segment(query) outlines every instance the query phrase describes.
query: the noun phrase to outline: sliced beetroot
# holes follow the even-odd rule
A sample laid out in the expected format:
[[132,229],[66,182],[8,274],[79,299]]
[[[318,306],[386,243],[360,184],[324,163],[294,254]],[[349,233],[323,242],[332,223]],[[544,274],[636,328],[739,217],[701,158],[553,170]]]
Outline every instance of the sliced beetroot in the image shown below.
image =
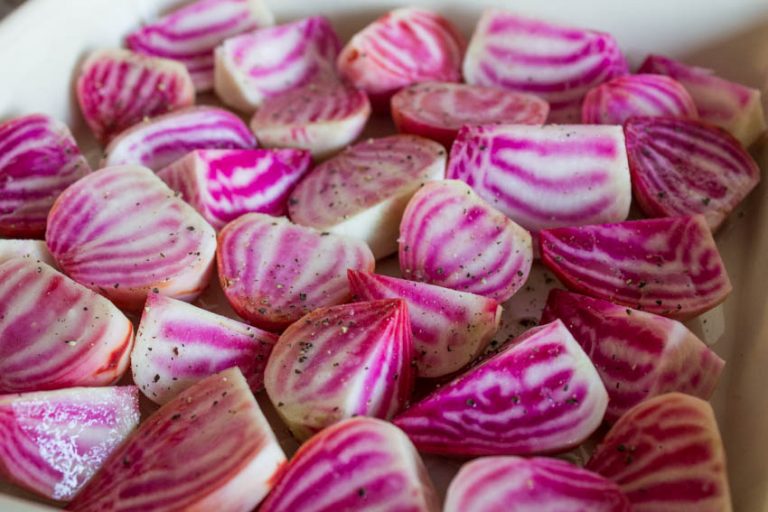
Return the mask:
[[275,488],[260,507],[259,512],[279,512],[290,511],[313,512],[369,510],[424,512],[439,512],[439,501],[423,462],[408,438],[398,429],[389,423],[372,418],[358,417],[340,422],[323,430],[301,446],[290,462]]
[[392,117],[399,131],[427,137],[437,141],[447,147],[451,145],[461,127],[467,125],[502,123],[532,125],[543,125],[550,111],[547,102],[533,95],[502,90],[496,88],[446,82],[427,82],[412,85],[401,90],[392,97],[391,102]]
[[651,397],[676,390],[708,400],[715,389],[725,362],[680,322],[657,315],[620,306],[610,302],[556,289],[550,293],[541,321],[545,323],[560,318],[588,355],[597,369],[608,391],[610,399],[606,419],[613,422],[639,402]]
[[126,370],[133,341],[133,327],[128,319],[106,299],[80,285],[43,263],[21,259],[12,259],[0,265],[0,393],[37,391],[78,386],[101,386],[116,383]]
[[327,18],[320,16],[313,16],[279,26],[263,28],[228,39],[215,50],[215,87],[217,95],[228,105],[247,112],[252,112],[260,107],[266,99],[291,89],[309,84],[314,81],[335,77],[335,60],[341,46],[339,39]]
[[522,17],[504,10],[492,8],[484,10],[472,36],[463,65],[463,75],[467,83],[535,94],[548,101],[550,105],[549,122],[560,123],[579,122],[581,115],[581,104],[585,94],[594,87],[617,76],[628,75],[627,63],[614,38],[607,33],[559,25],[539,20]]
[[405,431],[421,452],[453,456],[488,455],[524,455],[562,451],[579,444],[599,426],[606,409],[608,396],[597,372],[585,354],[560,320],[531,330],[511,342],[499,353],[438,389],[397,416],[393,422]]
[[660,119],[638,118],[629,121],[625,127],[628,154],[634,194],[639,205],[647,215],[655,217],[668,217],[703,214],[711,230],[716,230],[735,207],[744,199],[760,180],[760,170],[757,164],[736,139],[723,130],[706,123],[667,118]]
[[528,459],[512,456],[498,457],[483,457],[465,464],[451,482],[447,492],[444,512],[506,512],[512,509],[517,512],[630,512],[629,501],[616,484],[597,474],[557,459],[538,457]]
[[350,147],[338,155],[317,166],[296,188],[290,196],[288,209],[291,221],[325,231],[348,235],[364,240],[378,259],[396,251],[400,220],[409,198],[427,181],[442,179],[445,171],[446,157],[444,148],[431,140],[408,135],[394,135],[364,141]]
[[624,137],[621,127],[613,126],[548,125],[539,127],[508,125],[466,126],[461,130],[451,150],[446,178],[461,180],[469,184],[479,196],[527,229],[535,231],[555,227],[619,221],[626,219],[631,201],[631,188]]
[[149,399],[163,405],[183,390],[206,377],[235,366],[241,370],[253,392],[263,390],[263,375],[269,353],[277,340],[276,335],[171,298],[152,293],[148,297],[137,332],[135,345],[131,357],[133,381]]
[[140,417],[137,387],[132,386],[119,387],[75,388],[0,396],[0,471],[5,478],[46,498],[66,501],[71,499],[96,471],[113,450],[118,447],[138,424]]
[[217,262],[220,282],[227,299],[237,313],[252,324],[271,330],[281,330],[316,308],[339,304],[349,299],[350,295],[346,274],[348,268],[372,272],[376,261],[368,248],[363,242],[339,235],[324,233],[293,224],[285,218],[254,213],[244,215],[229,224],[220,232]]
[[0,239],[0,264],[14,258],[21,258],[33,262],[39,262],[47,264],[53,267],[57,267],[55,261],[47,247],[46,242],[42,240],[20,239]]
[[402,217],[399,242],[399,264],[405,278],[489,297],[501,302],[511,297],[526,281],[533,260],[530,234],[480,198],[464,183],[453,179],[426,183],[411,199]]
[[126,37],[126,43],[129,48],[138,53],[177,60],[186,66],[198,92],[210,90],[214,84],[214,48],[226,39],[241,33],[274,24],[274,18],[263,0],[197,0],[133,32]]
[[730,494],[727,477],[725,455],[717,425],[711,406],[701,399],[678,393],[669,393],[642,402],[631,409],[614,425],[587,463],[586,467],[614,481],[629,498],[633,512],[718,512],[731,510]]
[[484,350],[498,329],[501,318],[502,308],[496,300],[473,294],[455,291],[447,288],[370,273],[348,270],[348,277],[353,294],[360,301],[401,298],[407,303],[412,329],[414,353],[418,375],[424,377],[440,377],[457,371],[471,362]]
[[413,357],[412,336],[407,306],[401,299],[361,302],[317,309],[302,318],[291,326],[281,335],[268,360],[264,379],[267,392],[278,413],[294,435],[301,440],[340,420],[356,416],[369,416],[389,419],[403,407],[409,398],[413,388],[414,374],[411,362]]
[[12,119],[0,124],[0,236],[11,237],[42,237],[45,232],[47,214],[56,197],[69,185],[90,172],[90,168],[66,125],[42,114],[33,114]]
[[182,198],[196,209],[214,228],[219,229],[242,214],[256,212],[278,216],[286,214],[288,197],[295,185],[307,172],[311,164],[311,156],[307,151],[291,149],[271,150],[235,150],[195,150],[158,172],[158,176],[172,189],[180,193]]
[[168,59],[145,56],[121,49],[97,50],[89,55],[82,66],[76,88],[77,97],[83,117],[97,139],[103,144],[108,142],[116,135],[128,128],[150,118],[193,105],[195,100],[195,90],[188,72],[182,64]]
[[139,310],[150,291],[185,300],[192,300],[204,289],[210,279],[216,247],[216,233],[195,210],[180,199],[150,170],[139,166],[117,166],[103,169],[80,180],[60,195],[50,213],[46,238],[49,249],[62,269],[77,282],[101,293],[124,309]]
[[732,287],[717,247],[703,216],[653,219],[607,224],[547,230],[540,232],[542,262],[553,271],[560,281],[573,291],[649,312],[678,319],[690,319],[716,306],[726,298]]
[[195,149],[248,149],[256,146],[256,141],[247,126],[235,115],[223,109],[198,105],[156,117],[150,121],[139,124],[123,132],[108,145],[103,165],[110,166],[129,164],[139,164],[157,171],[170,164]]
[[126,511],[213,510],[250,511],[264,498],[274,484],[276,477],[286,458],[240,371],[233,368],[207,378],[187,389],[148,418],[129,439],[110,455],[101,468],[68,506],[67,510],[80,511],[108,510],[117,512]]

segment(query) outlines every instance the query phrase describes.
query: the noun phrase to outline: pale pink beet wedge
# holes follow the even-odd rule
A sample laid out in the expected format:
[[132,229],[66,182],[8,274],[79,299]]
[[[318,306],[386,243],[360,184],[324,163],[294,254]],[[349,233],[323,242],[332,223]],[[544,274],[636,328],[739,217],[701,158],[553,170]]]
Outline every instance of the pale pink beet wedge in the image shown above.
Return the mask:
[[41,262],[56,268],[56,264],[54,259],[47,247],[46,242],[42,240],[24,239],[0,239],[0,264],[14,258],[21,258],[33,262]]

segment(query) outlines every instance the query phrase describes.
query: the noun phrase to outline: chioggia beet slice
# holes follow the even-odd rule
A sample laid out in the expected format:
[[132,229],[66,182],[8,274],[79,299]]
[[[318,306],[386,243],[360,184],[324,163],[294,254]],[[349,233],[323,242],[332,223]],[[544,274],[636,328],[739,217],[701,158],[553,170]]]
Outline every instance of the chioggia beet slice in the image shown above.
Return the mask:
[[340,422],[323,430],[301,446],[288,465],[280,480],[260,508],[260,512],[279,512],[290,511],[313,512],[401,511],[422,512],[440,512],[440,504],[424,464],[409,439],[398,429],[389,423],[374,418],[358,417]]
[[537,512],[630,512],[629,501],[616,484],[597,474],[558,459],[535,457],[529,459],[513,456],[483,457],[465,464],[451,482],[447,492],[444,512]]
[[391,102],[392,117],[399,131],[427,137],[437,141],[447,147],[451,145],[461,127],[465,125],[473,125],[499,123],[534,125],[543,125],[550,111],[547,102],[533,95],[493,88],[446,82],[427,82],[412,85],[401,90],[392,97]]
[[46,238],[48,247],[61,268],[76,281],[103,294],[123,309],[140,310],[149,291],[191,301],[206,287],[210,278],[216,249],[216,234],[212,227],[190,206],[180,199],[149,169],[138,166],[117,166],[103,169],[80,180],[60,195],[50,213]]
[[135,52],[176,60],[185,65],[191,76],[197,91],[202,92],[212,89],[214,84],[214,48],[226,39],[235,35],[273,24],[274,19],[264,0],[198,0],[172,12],[128,35],[126,39],[127,46]]
[[195,90],[188,72],[182,64],[168,59],[144,56],[124,49],[109,49],[95,51],[86,59],[81,69],[76,88],[77,96],[81,111],[86,122],[101,143],[107,143],[117,134],[144,120],[192,105],[195,100]]
[[627,218],[631,201],[631,187],[624,135],[620,126],[549,125],[540,127],[507,125],[464,126],[451,149],[446,178],[461,180],[469,184],[477,194],[523,227],[535,231],[555,227],[620,221]]
[[712,408],[705,400],[679,393],[669,393],[642,402],[631,409],[614,425],[587,463],[586,468],[599,473],[615,482],[629,498],[633,512],[727,512],[732,511],[724,450]]
[[137,387],[132,386],[118,387],[75,388],[0,396],[0,470],[5,478],[46,498],[65,501],[70,500],[98,469],[111,452],[121,444],[139,423],[140,417]]
[[460,292],[447,288],[370,273],[348,270],[348,277],[353,294],[358,300],[403,299],[408,307],[412,330],[415,361],[418,375],[424,377],[440,377],[457,371],[475,359],[486,347],[498,329],[501,318],[502,308],[497,301],[475,294]]
[[542,260],[569,290],[648,312],[683,320],[692,318],[716,306],[726,298],[732,287],[717,247],[703,216],[653,219],[617,223],[546,230],[540,233]]
[[37,391],[77,386],[100,386],[114,384],[126,371],[133,340],[133,327],[129,320],[108,300],[73,281],[44,263],[19,259],[12,259],[0,265],[0,393]]
[[254,393],[263,389],[263,373],[270,351],[277,340],[277,336],[259,329],[171,298],[152,293],[148,297],[137,332],[135,345],[130,358],[134,382],[149,399],[162,405],[194,383],[208,376],[235,366],[240,369]]
[[533,260],[531,234],[477,196],[467,184],[454,180],[441,180],[427,183],[416,193],[408,204],[401,220],[399,246],[399,264],[405,278],[489,297],[501,302],[511,297],[526,281]]
[[273,27],[264,28],[228,39],[215,50],[215,87],[217,95],[227,104],[242,111],[252,112],[261,106],[265,99],[294,88],[309,84],[313,81],[335,77],[335,60],[341,46],[339,39],[327,18],[320,16],[312,16],[301,20]]
[[55,268],[56,262],[47,247],[46,242],[42,240],[22,239],[0,239],[0,264],[14,258],[21,258],[35,263],[40,262],[47,264]]
[[295,188],[289,199],[288,206],[289,216],[294,222],[321,230],[352,236],[366,242],[376,258],[381,258],[397,251],[399,224],[406,205],[418,188],[428,181],[443,179],[447,159],[445,149],[434,141],[409,135],[394,135],[364,141],[354,145],[318,166]]
[[725,362],[680,322],[657,315],[620,306],[609,302],[557,289],[551,291],[541,320],[542,324],[560,318],[591,359],[606,386],[610,399],[606,417],[607,421],[614,421],[642,400],[676,390],[708,400],[715,389]]
[[281,330],[311,311],[344,302],[351,296],[346,275],[347,269],[374,271],[375,260],[367,246],[361,241],[296,225],[285,218],[253,213],[244,215],[229,224],[220,232],[217,263],[221,285],[227,299],[237,313],[250,323],[271,330]]
[[245,379],[236,367],[206,378],[184,391],[157,411],[106,460],[101,468],[69,505],[67,509],[75,511],[120,511],[217,510],[239,512],[251,511],[270,491],[286,458],[247,384]]
[[103,166],[134,164],[142,165],[157,171],[179,159],[194,149],[249,149],[255,147],[256,141],[247,126],[235,115],[223,109],[197,105],[159,116],[149,121],[141,123],[121,133],[107,146]]
[[316,432],[343,419],[358,416],[369,416],[389,419],[402,408],[410,397],[414,382],[412,336],[408,310],[405,302],[399,299],[353,303],[317,309],[294,323],[281,335],[268,360],[264,378],[266,390],[279,415],[298,439],[306,439]]
[[405,431],[421,452],[460,456],[481,455],[525,455],[562,451],[580,444],[600,425],[606,409],[608,396],[597,372],[587,356],[560,320],[532,329],[512,341],[499,353],[438,389],[397,416],[393,422]]
[[45,232],[47,214],[56,197],[68,186],[90,172],[90,168],[66,125],[42,114],[33,114],[12,119],[0,124],[0,236],[11,237],[42,237]]
[[616,77],[590,90],[585,96],[582,107],[582,122],[586,124],[597,124],[620,125],[631,117],[639,116],[660,117],[665,116],[686,119],[698,119],[698,113],[695,103],[685,88],[677,81],[664,75],[646,74],[639,74]]
[[736,139],[722,129],[706,123],[667,118],[662,119],[638,118],[629,120],[625,127],[628,156],[634,194],[639,205],[646,214],[653,217],[668,217],[703,214],[712,230],[716,230],[735,207],[744,199],[760,180],[760,169],[755,161]]
[[312,158],[307,151],[292,149],[268,150],[236,150],[195,150],[158,172],[158,176],[172,189],[180,193],[182,198],[196,209],[214,228],[219,229],[242,214],[256,212],[278,216],[286,214],[288,197],[296,184],[309,170]]
[[579,122],[581,115],[581,104],[585,94],[594,87],[617,76],[628,75],[627,63],[614,38],[607,33],[558,25],[539,20],[526,18],[500,9],[487,9],[483,13],[475,29],[463,63],[463,73],[465,81],[470,84],[495,87],[515,91],[535,94],[550,102],[549,122],[560,123]]
[[667,75],[681,83],[687,90],[695,102],[701,120],[721,127],[727,130],[745,146],[749,146],[767,128],[763,110],[760,90],[729,81],[715,75],[713,70],[688,65],[660,55],[649,55],[640,67],[639,72]]

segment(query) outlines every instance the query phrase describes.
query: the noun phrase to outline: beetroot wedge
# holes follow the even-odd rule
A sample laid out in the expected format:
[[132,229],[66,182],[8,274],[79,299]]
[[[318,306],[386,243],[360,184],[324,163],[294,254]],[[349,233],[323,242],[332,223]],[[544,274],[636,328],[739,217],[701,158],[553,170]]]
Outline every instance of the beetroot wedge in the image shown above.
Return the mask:
[[14,258],[21,258],[28,261],[45,263],[55,268],[56,264],[54,259],[43,240],[20,239],[0,239],[0,264]]
[[689,319],[714,307],[723,301],[733,288],[704,216],[688,217],[652,219],[618,223],[547,230],[540,232],[542,262],[553,271],[560,281],[573,291],[649,312],[678,319]]
[[394,423],[405,431],[421,452],[449,455],[524,455],[561,451],[579,444],[599,426],[606,409],[608,396],[597,372],[586,355],[562,323],[558,321],[530,330],[511,342],[499,353],[428,395],[395,418]]
[[303,444],[291,460],[277,485],[259,509],[260,512],[276,512],[293,511],[310,512],[379,510],[385,511],[439,512],[439,500],[422,461],[412,444],[401,431],[389,423],[372,418],[359,417],[342,421],[322,431]]
[[499,457],[484,457],[465,464],[451,482],[447,492],[444,512],[527,512],[630,512],[629,501],[616,484],[597,474],[557,459],[538,457],[528,459],[512,456]]
[[129,356],[133,342],[133,327],[129,320],[107,299],[80,285],[43,263],[17,258],[0,264],[0,393],[36,391],[78,386],[101,386],[115,383],[127,369]]
[[407,307],[404,301],[397,299],[354,303],[315,310],[292,325],[281,335],[268,360],[264,379],[267,392],[278,413],[298,439],[306,439],[316,432],[343,419],[355,416],[370,416],[388,419],[400,410],[409,398],[413,387],[414,373],[411,364],[413,355],[411,329]]
[[530,234],[476,195],[467,184],[455,180],[429,182],[413,196],[404,213],[400,227],[399,258],[401,270],[406,278],[485,296],[501,302],[511,297],[526,281],[533,260]]
[[667,118],[661,119],[640,118],[630,120],[625,127],[628,155],[634,193],[639,205],[646,214],[653,217],[670,217],[703,214],[712,230],[716,230],[735,207],[744,199],[760,180],[760,170],[757,164],[737,140],[725,131],[714,126],[699,122]]
[[74,388],[0,396],[0,471],[5,478],[46,498],[66,501],[71,499],[96,471],[112,451],[116,449],[139,423],[138,390],[133,386],[122,387]]
[[701,399],[678,393],[668,393],[643,402],[628,411],[613,427],[587,463],[586,467],[616,482],[629,499],[633,512],[726,512],[731,510],[730,497],[723,446],[711,406]]
[[440,377],[457,371],[468,364],[482,353],[498,329],[501,318],[502,308],[497,301],[475,294],[460,292],[447,288],[370,273],[348,270],[348,277],[353,294],[359,300],[374,300],[400,298],[407,303],[412,328],[415,359],[418,375],[424,377]]
[[153,291],[184,300],[192,300],[204,289],[210,278],[216,246],[215,231],[193,208],[174,196],[172,191],[150,170],[139,166],[116,166],[103,169],[80,180],[59,196],[50,213],[46,238],[50,250],[63,270],[76,281],[107,296],[121,308],[137,310],[142,306],[148,292]]
[[110,510],[115,511],[221,510],[243,512],[251,511],[269,492],[286,458],[241,373],[236,367],[204,379],[183,392],[148,418],[130,438],[109,456],[101,468],[69,505],[67,510],[80,511]]
[[373,271],[375,261],[368,247],[362,242],[338,235],[320,232],[293,224],[285,218],[253,213],[244,215],[226,226],[219,235],[218,262],[219,277],[223,291],[235,311],[249,322],[268,330],[281,330],[311,311],[346,301],[351,296],[346,276],[347,268],[368,271]]
[[444,147],[428,139],[407,135],[395,135],[360,142],[318,166],[296,187],[289,199],[289,215],[294,222],[322,230],[353,236],[366,242],[377,259],[397,251],[398,226],[409,198],[427,181],[443,179],[446,160]]
[[277,339],[275,335],[174,299],[152,293],[148,297],[137,333],[135,346],[131,356],[131,364],[134,382],[149,399],[162,405],[194,383],[208,376],[235,366],[240,369],[254,393],[263,389],[263,375],[268,356]]
[[708,400],[715,389],[725,362],[680,322],[657,315],[624,307],[606,301],[555,289],[550,294],[540,322],[545,323],[560,318],[588,355],[597,369],[608,391],[610,399],[606,417],[607,421],[615,421],[630,408],[645,399],[676,390]]

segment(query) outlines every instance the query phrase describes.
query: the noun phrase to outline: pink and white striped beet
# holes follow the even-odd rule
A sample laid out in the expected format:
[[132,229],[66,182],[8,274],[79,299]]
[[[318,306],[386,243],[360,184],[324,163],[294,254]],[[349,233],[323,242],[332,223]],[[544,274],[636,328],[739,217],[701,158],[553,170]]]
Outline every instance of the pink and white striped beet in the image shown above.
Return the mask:
[[148,297],[137,332],[135,345],[131,355],[131,365],[134,382],[149,399],[159,404],[164,404],[185,389],[206,377],[235,366],[240,369],[254,393],[263,389],[263,375],[269,353],[277,340],[277,336],[254,327],[159,294],[151,293]]
[[111,141],[105,151],[103,166],[138,164],[157,171],[172,163],[195,149],[249,149],[256,146],[256,141],[247,126],[235,115],[225,110],[207,106],[198,106],[183,109],[159,116],[149,121],[141,123],[123,132]]
[[49,249],[64,272],[78,282],[106,296],[121,308],[135,311],[141,308],[149,291],[185,300],[193,300],[207,285],[211,275],[216,247],[216,232],[193,208],[180,199],[148,168],[127,165],[105,168],[82,179],[61,194],[54,205],[49,216],[46,238]]
[[133,342],[133,327],[129,320],[108,300],[73,281],[44,263],[20,259],[12,259],[0,265],[0,393],[28,392],[78,386],[104,386],[117,382],[128,367],[129,356]]
[[340,422],[323,430],[301,446],[289,463],[273,491],[259,508],[260,512],[276,512],[291,511],[314,512],[370,510],[391,511],[440,512],[439,501],[423,462],[410,441],[401,431],[389,423],[372,418],[358,417]]
[[690,319],[716,306],[726,298],[732,289],[729,278],[704,216],[651,219],[617,223],[547,230],[540,232],[541,259],[570,290],[629,307],[677,319]]
[[538,127],[510,125],[484,125],[462,127],[451,150],[446,178],[462,180],[470,185],[478,195],[525,228],[534,231],[555,227],[620,221],[627,218],[631,201],[631,188],[624,135],[620,126],[549,125]]
[[640,118],[630,120],[625,127],[628,154],[634,194],[641,209],[650,217],[669,217],[702,214],[713,231],[717,229],[738,204],[755,188],[760,179],[760,170],[756,162],[735,138],[725,131],[712,125],[700,122],[667,118],[661,119]]
[[529,274],[533,258],[531,234],[484,201],[465,183],[453,179],[426,183],[411,199],[402,217],[399,242],[399,261],[401,270],[405,278],[484,296],[502,302],[508,299],[523,286]]
[[453,456],[498,455],[526,455],[562,451],[580,444],[600,425],[607,406],[608,396],[597,372],[585,353],[560,320],[532,329],[512,341],[500,352],[438,389],[397,416],[393,422],[405,431],[421,452]]
[[0,124],[0,236],[11,237],[42,237],[45,232],[47,214],[56,197],[69,185],[90,172],[90,168],[66,125],[42,114],[32,114],[11,119]]
[[296,223],[322,230],[352,236],[366,242],[377,259],[397,251],[397,241],[401,217],[408,201],[424,182],[443,179],[447,159],[445,149],[434,141],[410,135],[393,135],[368,140],[355,144],[334,157],[320,164],[298,185],[290,196],[288,208],[290,217]]
[[705,400],[679,393],[668,393],[640,403],[625,414],[612,428],[587,463],[586,467],[614,481],[629,498],[633,512],[720,512],[732,510],[731,505],[724,450],[712,408]]
[[126,45],[132,50],[138,53],[176,60],[185,65],[199,93],[212,89],[214,84],[214,49],[226,39],[238,34],[274,24],[274,19],[264,0],[197,0],[158,19],[129,34],[126,38]]
[[717,384],[725,363],[682,323],[658,315],[620,306],[607,301],[555,289],[550,294],[541,319],[542,324],[560,318],[588,355],[599,372],[610,397],[606,420],[615,421],[629,409],[641,401],[660,394],[677,391],[709,400]]
[[483,457],[465,464],[451,482],[447,492],[444,512],[505,512],[512,510],[520,512],[630,512],[629,501],[616,484],[597,474],[558,459],[535,457],[529,459],[513,456]]
[[220,233],[217,259],[220,283],[227,299],[237,313],[254,325],[271,330],[281,330],[311,311],[344,302],[351,296],[346,275],[347,269],[374,271],[375,260],[367,246],[361,241],[296,225],[285,218],[253,213],[244,215],[227,225]]
[[291,89],[309,84],[316,80],[335,79],[335,60],[341,48],[339,39],[328,19],[322,16],[312,16],[297,21],[273,27],[263,28],[227,39],[215,50],[215,89],[219,98],[226,104],[243,111],[252,112],[259,108],[266,99]]
[[235,367],[202,380],[186,390],[162,407],[139,426],[138,430],[113,452],[94,476],[69,505],[66,510],[79,511],[109,510],[116,512],[132,511],[205,510],[250,511],[269,493],[286,458],[240,371]]
[[472,37],[463,64],[464,79],[469,84],[494,87],[538,95],[550,103],[549,123],[577,123],[581,116],[581,104],[586,93],[596,86],[615,77],[628,74],[627,63],[615,39],[608,33],[554,24],[540,20],[527,18],[496,8],[490,8],[483,12]]
[[459,82],[461,78],[461,64],[467,41],[449,20],[430,10],[412,7],[392,10],[376,20],[352,37],[338,56],[337,65],[340,75],[366,92],[377,110],[384,112],[388,110],[390,97],[400,89],[414,83],[429,81]]
[[343,419],[358,416],[368,416],[389,419],[402,408],[409,399],[414,384],[412,333],[406,303],[399,298],[355,303],[316,309],[293,324],[281,335],[268,360],[264,380],[267,392],[278,413],[296,438],[303,440],[322,429]]
[[11,259],[18,258],[37,263],[44,263],[52,267],[56,268],[56,264],[54,259],[43,240],[26,239],[0,239],[0,265]]
[[311,156],[307,151],[291,149],[269,150],[234,150],[195,150],[158,172],[158,176],[172,189],[181,194],[181,198],[194,207],[214,228],[219,229],[242,214],[256,212],[278,216],[286,214],[288,196],[299,181],[311,167]]
[[686,119],[698,119],[698,112],[694,102],[687,90],[677,81],[664,75],[646,74],[639,74],[615,77],[587,92],[582,105],[581,121],[586,124],[622,125],[629,117],[672,117]]
[[401,298],[406,302],[411,322],[415,360],[418,375],[422,377],[438,377],[454,373],[471,362],[482,353],[499,327],[502,312],[502,308],[496,300],[469,293],[460,292],[447,288],[370,273],[348,270],[348,276],[351,289],[356,299],[365,301]]
[[76,87],[77,97],[83,117],[98,141],[104,144],[129,127],[156,116],[193,105],[195,100],[195,90],[188,72],[182,64],[168,59],[146,56],[122,49],[109,49],[92,52],[82,65]]
[[465,125],[474,125],[500,123],[534,125],[543,125],[549,113],[549,106],[547,102],[533,95],[502,90],[495,88],[448,82],[426,82],[414,84],[401,90],[392,97],[391,102],[392,117],[399,131],[433,139],[448,147],[452,144],[460,128]]
[[53,391],[44,391],[0,396],[0,471],[4,478],[45,498],[64,501],[70,500],[90,478],[107,458],[128,436],[139,423],[140,418],[137,388],[133,386],[115,387],[71,388]]
[[741,84],[729,81],[715,75],[713,70],[689,65],[660,55],[649,55],[640,67],[639,72],[666,75],[676,80],[686,88],[696,105],[701,120],[721,127],[728,131],[745,146],[749,146],[767,128],[762,106],[761,93],[759,89],[750,88]]

